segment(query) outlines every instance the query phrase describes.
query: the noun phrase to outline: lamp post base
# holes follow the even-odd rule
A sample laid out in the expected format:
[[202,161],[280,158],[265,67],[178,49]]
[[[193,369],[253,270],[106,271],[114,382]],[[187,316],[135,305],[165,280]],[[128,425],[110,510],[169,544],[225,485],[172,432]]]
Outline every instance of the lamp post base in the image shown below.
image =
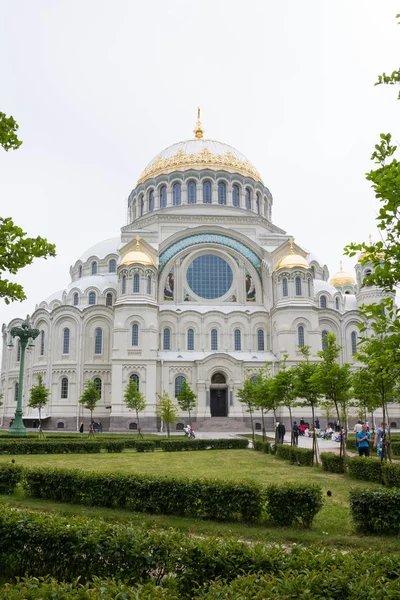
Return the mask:
[[28,432],[26,428],[23,423],[22,414],[17,411],[13,422],[11,426],[8,430],[8,434],[14,436],[26,436]]

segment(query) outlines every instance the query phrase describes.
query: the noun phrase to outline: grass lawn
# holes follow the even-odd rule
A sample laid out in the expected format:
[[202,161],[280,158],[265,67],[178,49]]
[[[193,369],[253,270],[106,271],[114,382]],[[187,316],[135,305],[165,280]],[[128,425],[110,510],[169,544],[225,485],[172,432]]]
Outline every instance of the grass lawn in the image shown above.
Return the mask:
[[[203,535],[231,536],[235,538],[283,543],[296,543],[329,545],[348,547],[400,550],[400,539],[385,539],[369,536],[362,536],[354,531],[350,518],[348,494],[351,486],[377,488],[378,484],[365,484],[340,475],[331,474],[315,468],[292,466],[287,462],[272,456],[250,450],[203,451],[164,453],[138,453],[79,455],[23,455],[15,457],[16,463],[25,466],[50,466],[58,468],[80,468],[86,471],[136,473],[195,478],[218,478],[226,480],[243,481],[254,480],[262,484],[290,482],[315,483],[321,486],[324,492],[325,504],[315,520],[311,532],[295,528],[283,528],[255,525],[229,524],[167,516],[157,516],[118,510],[68,505],[26,498],[20,494],[0,497],[1,504],[10,504],[45,511],[54,511],[66,514],[83,514],[95,518],[101,517],[113,521],[127,521],[165,528],[174,527],[186,532]],[[10,462],[11,456],[0,456],[0,464]],[[327,489],[332,491],[332,497],[325,496]]]

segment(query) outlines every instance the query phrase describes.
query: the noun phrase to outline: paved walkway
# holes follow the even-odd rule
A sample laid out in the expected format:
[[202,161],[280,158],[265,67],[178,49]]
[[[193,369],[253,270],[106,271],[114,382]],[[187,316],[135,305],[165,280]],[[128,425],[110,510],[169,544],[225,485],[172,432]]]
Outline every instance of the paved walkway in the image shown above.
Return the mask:
[[[225,439],[240,436],[241,434],[250,435],[252,434],[247,430],[243,432],[195,432],[197,439]],[[329,440],[324,440],[321,438],[317,438],[318,447],[320,451],[331,451],[335,449],[339,449],[340,443]],[[299,436],[299,442],[298,447],[305,448],[312,448],[312,438],[304,436]],[[284,439],[286,444],[290,444],[290,435],[286,434]],[[274,437],[274,431],[267,431],[267,437],[272,438]]]

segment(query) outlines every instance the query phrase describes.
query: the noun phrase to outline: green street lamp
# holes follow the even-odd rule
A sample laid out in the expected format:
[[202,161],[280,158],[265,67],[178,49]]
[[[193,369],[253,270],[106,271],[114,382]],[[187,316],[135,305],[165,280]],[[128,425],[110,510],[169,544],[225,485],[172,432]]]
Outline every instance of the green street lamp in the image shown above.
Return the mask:
[[30,328],[29,316],[22,322],[20,327],[13,327],[10,332],[12,338],[16,337],[19,338],[21,351],[20,358],[20,364],[18,388],[17,408],[16,409],[14,421],[8,431],[9,434],[15,436],[22,436],[27,435],[27,431],[23,423],[22,414],[22,399],[23,385],[24,365],[25,351],[30,340],[29,347],[33,347],[33,340],[39,335],[40,331],[37,329]]

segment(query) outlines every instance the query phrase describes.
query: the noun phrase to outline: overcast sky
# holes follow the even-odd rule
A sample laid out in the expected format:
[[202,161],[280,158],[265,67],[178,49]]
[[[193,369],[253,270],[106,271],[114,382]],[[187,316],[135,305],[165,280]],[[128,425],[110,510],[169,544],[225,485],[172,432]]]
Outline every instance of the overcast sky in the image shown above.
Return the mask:
[[[69,283],[69,268],[87,248],[101,240],[118,235],[120,227],[126,224],[126,200],[144,167],[162,148],[192,136],[198,104],[207,136],[235,146],[256,166],[274,197],[273,222],[295,237],[299,244],[315,253],[332,274],[338,270],[343,247],[351,241],[366,241],[370,231],[377,238],[375,222],[377,203],[364,174],[371,166],[369,158],[381,132],[390,132],[400,140],[397,89],[373,85],[379,72],[398,69],[400,32],[395,16],[400,10],[395,0],[198,0],[0,0],[0,111],[14,115],[20,126],[21,149],[12,153],[0,150],[0,215],[10,216],[32,236],[40,235],[57,244],[57,258],[39,260],[19,273],[17,279],[25,288],[29,300],[7,306],[0,301],[0,323],[33,311],[36,304]],[[351,271],[355,261],[344,257],[344,269]]]

